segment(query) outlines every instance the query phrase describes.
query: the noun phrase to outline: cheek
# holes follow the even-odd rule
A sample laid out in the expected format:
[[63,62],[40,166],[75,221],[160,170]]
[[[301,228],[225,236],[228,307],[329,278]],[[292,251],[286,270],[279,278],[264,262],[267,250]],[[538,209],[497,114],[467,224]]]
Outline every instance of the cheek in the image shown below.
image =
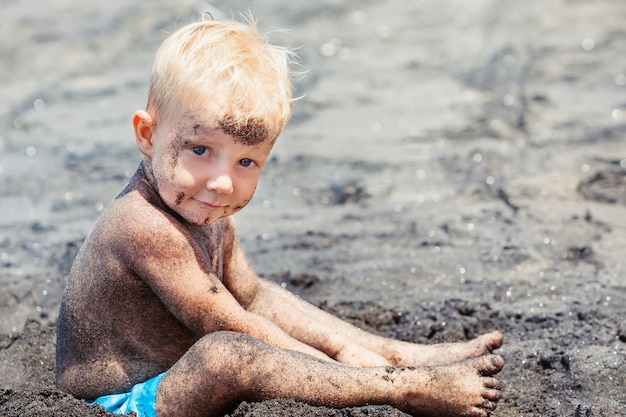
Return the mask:
[[160,166],[159,172],[156,176],[157,184],[161,194],[162,198],[175,206],[179,206],[190,196],[196,193],[198,186],[196,180],[192,174],[180,166],[173,167],[166,161],[161,161],[166,163]]
[[258,178],[256,179],[250,179],[246,181],[241,181],[238,186],[240,191],[239,196],[240,194],[240,199],[245,200],[245,204],[252,198],[256,190],[258,182]]
[[248,186],[248,187],[244,193],[242,193],[241,198],[239,202],[233,206],[233,213],[229,213],[232,214],[240,210],[246,206],[249,203],[253,196],[256,190],[256,183],[252,184],[254,185]]
[[182,169],[175,169],[173,172],[174,181],[177,187],[184,189],[191,189],[197,186],[199,181],[190,171]]
[[248,199],[241,202],[237,205],[233,207],[232,213],[229,214],[233,214],[236,212],[241,210],[242,209],[249,203],[250,199]]
[[192,190],[198,186],[201,177],[197,175],[197,173],[193,166],[187,165],[182,158],[178,158],[175,165],[173,158],[168,159],[163,161],[163,168],[165,172],[164,176],[168,178],[170,183],[180,192],[185,192],[188,194],[192,192]]
[[152,163],[153,169],[154,174],[158,181],[162,184],[166,182],[172,182],[174,178],[175,174],[174,168],[171,163],[165,155],[163,155],[163,152],[155,152]]

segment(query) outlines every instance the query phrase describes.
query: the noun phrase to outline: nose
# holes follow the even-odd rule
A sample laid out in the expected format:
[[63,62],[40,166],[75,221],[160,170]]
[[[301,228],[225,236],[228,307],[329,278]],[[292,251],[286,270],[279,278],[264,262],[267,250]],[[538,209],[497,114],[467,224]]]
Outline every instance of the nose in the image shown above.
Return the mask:
[[221,174],[212,179],[208,182],[207,187],[210,191],[214,191],[221,194],[231,194],[233,191],[233,183],[230,175],[226,174]]

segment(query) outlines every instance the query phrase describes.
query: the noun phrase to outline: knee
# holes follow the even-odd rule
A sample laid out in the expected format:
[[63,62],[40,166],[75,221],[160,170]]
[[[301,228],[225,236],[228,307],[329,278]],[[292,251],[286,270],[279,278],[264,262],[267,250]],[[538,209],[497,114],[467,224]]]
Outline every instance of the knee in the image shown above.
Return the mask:
[[257,339],[240,333],[223,331],[225,332],[216,332],[202,337],[187,353],[188,365],[194,364],[194,369],[188,368],[187,371],[191,373],[195,372],[201,374],[201,379],[219,381],[224,397],[231,397],[236,400],[247,393],[259,369],[263,368],[263,361],[268,358],[266,354],[275,348]]
[[207,415],[207,409],[216,415],[223,415],[230,410],[232,405],[242,400],[249,393],[250,368],[241,363],[240,352],[245,351],[252,352],[251,346],[262,342],[248,336],[232,332],[215,332],[200,338],[174,366],[168,371],[161,384],[158,391],[157,405],[160,415]]
[[255,357],[260,348],[266,344],[259,340],[247,335],[235,332],[225,331],[219,331],[204,336],[194,344],[189,353],[195,355],[210,368],[215,369],[216,366],[222,366],[230,368],[241,365],[242,358],[251,357]]

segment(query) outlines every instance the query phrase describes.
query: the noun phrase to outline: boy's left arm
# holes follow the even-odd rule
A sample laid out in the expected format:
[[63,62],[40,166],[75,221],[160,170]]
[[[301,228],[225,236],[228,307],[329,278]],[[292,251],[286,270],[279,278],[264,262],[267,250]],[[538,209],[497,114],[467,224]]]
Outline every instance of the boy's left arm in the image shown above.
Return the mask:
[[392,355],[388,348],[392,341],[369,333],[318,308],[276,284],[259,278],[259,291],[255,299],[248,309],[262,315],[275,323],[293,337],[324,352],[329,356],[342,363],[349,365],[362,367],[383,366],[391,365]]
[[278,285],[259,278],[249,265],[234,231],[234,225],[231,220],[230,225],[232,229],[227,243],[224,270],[224,283],[244,308],[269,319],[291,336],[325,353],[336,360],[347,365],[366,367],[371,366],[386,366],[397,362],[397,352],[392,351],[393,341],[364,331],[314,306]]

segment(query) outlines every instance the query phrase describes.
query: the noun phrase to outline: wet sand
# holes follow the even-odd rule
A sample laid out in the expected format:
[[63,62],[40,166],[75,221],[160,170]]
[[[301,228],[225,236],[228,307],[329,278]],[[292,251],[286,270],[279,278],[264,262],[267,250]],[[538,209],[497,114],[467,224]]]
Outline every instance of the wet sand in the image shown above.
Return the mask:
[[[305,73],[296,83],[300,95],[293,120],[277,144],[252,203],[237,216],[240,236],[255,270],[329,311],[380,334],[421,343],[462,340],[497,328],[505,333],[504,397],[493,416],[621,416],[626,411],[626,206],[626,3],[619,1],[402,1],[385,3],[324,1],[304,4],[273,0],[260,3],[218,2],[212,4],[227,15],[251,9],[265,31],[287,28],[270,36],[277,43],[297,48]],[[64,278],[79,247],[104,207],[122,187],[139,162],[129,121],[134,110],[145,106],[150,60],[166,33],[192,19],[197,2],[146,2],[114,0],[87,4],[75,0],[40,2],[25,0],[0,4],[0,82],[3,98],[0,111],[0,416],[109,415],[96,407],[54,390],[54,331]],[[335,410],[278,400],[257,404],[242,404],[231,416],[373,416],[404,415],[388,406]]]

